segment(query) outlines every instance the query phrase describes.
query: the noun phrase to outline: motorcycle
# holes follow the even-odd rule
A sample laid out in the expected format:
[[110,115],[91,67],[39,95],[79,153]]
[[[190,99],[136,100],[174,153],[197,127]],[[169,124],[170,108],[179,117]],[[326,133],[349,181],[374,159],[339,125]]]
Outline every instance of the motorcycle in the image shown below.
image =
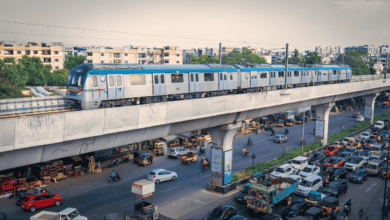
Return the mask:
[[115,159],[112,161],[111,162],[109,165],[109,167],[113,167],[117,166],[122,163],[122,160],[121,159],[115,160]]
[[110,183],[117,182],[115,181],[120,181],[121,179],[120,175],[118,173],[116,178],[111,176],[109,176],[108,181]]
[[15,197],[16,201],[17,202],[15,202],[17,206],[21,206],[21,199],[27,195],[28,195],[27,190],[17,190],[13,192],[9,197],[9,199],[11,199]]
[[289,134],[289,131],[285,131],[284,134],[285,135]]
[[201,163],[200,165],[202,170],[209,169],[210,167],[210,163],[207,163],[205,167],[204,163]]
[[351,214],[351,207],[347,205],[346,206],[345,204],[344,209],[343,211],[345,215],[349,215],[350,212]]
[[204,155],[205,154],[205,150],[202,148],[200,148],[199,153],[199,155]]
[[245,157],[249,155],[249,152],[247,150],[246,152],[241,154]]
[[253,142],[254,141],[250,140],[247,142],[247,146],[252,146],[253,144]]
[[270,135],[271,136],[275,135],[274,131],[273,133],[272,131]]

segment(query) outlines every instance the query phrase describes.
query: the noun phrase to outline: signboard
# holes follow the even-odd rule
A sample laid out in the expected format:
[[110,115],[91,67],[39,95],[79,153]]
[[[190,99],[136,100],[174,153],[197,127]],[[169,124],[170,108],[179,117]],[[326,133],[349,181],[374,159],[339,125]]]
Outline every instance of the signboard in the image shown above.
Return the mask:
[[224,185],[226,185],[232,182],[232,150],[228,151],[225,151],[224,154]]
[[211,170],[212,172],[216,172],[221,173],[222,171],[222,148],[212,147],[211,152]]
[[367,104],[365,108],[364,117],[366,119],[371,119],[372,113],[372,108]]
[[322,138],[324,135],[324,120],[317,119],[316,122],[315,132],[315,136],[318,138]]

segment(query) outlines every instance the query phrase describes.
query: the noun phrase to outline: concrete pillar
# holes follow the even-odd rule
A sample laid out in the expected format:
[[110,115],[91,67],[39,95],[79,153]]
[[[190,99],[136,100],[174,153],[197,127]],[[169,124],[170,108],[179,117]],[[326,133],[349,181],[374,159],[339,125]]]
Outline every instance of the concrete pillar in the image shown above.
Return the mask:
[[[323,145],[326,145],[327,143],[328,135],[328,131],[329,115],[330,111],[335,105],[334,101],[330,103],[322,104],[317,106],[313,106],[316,112],[316,118],[317,116],[316,125],[316,139],[321,137],[322,135],[322,141]],[[322,127],[323,124],[323,135],[319,134],[320,130]]]
[[369,95],[363,96],[363,98],[365,101],[365,108],[364,115],[365,121],[370,121],[371,125],[373,124],[374,114],[375,104],[375,100],[379,94],[380,93],[374,93]]
[[237,122],[239,123],[209,128],[207,129],[211,137],[213,142],[211,148],[211,159],[210,157],[212,176],[212,181],[216,183],[216,185],[222,186],[231,183],[232,171],[233,144],[233,139],[236,133],[242,126],[242,122]]

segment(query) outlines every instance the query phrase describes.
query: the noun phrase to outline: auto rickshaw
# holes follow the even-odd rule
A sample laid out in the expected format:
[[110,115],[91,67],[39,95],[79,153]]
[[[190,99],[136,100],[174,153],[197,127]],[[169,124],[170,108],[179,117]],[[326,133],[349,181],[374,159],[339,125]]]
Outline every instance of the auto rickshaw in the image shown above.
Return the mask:
[[361,142],[356,141],[352,138],[351,137],[348,141],[347,146],[346,144],[347,149],[348,147],[357,148],[357,149],[361,148],[362,144],[361,146]]
[[322,202],[322,212],[323,216],[329,216],[332,210],[334,209],[336,212],[337,214],[339,211],[339,200],[336,198],[329,196],[327,196]]
[[302,116],[298,116],[296,117],[295,118],[295,122],[296,124],[300,124],[303,123],[303,119],[304,120]]
[[288,126],[292,126],[294,122],[295,121],[291,119],[287,119],[285,122],[285,125]]
[[185,155],[180,157],[179,159],[184,165],[184,163],[191,164],[192,162],[196,162],[197,160],[197,156],[196,152],[192,151],[189,152]]
[[284,121],[283,120],[279,120],[278,123],[278,127],[284,127]]
[[143,153],[145,154],[141,154],[139,157],[138,163],[139,165],[143,165],[145,167],[147,167],[145,166],[153,163],[153,154],[149,153]]
[[322,214],[322,210],[316,207],[312,207],[306,211],[304,215],[307,218],[311,220],[322,220],[323,218]]
[[260,180],[265,180],[265,174],[261,173],[262,172],[258,172],[254,174],[253,174],[249,180],[252,184],[256,183]]

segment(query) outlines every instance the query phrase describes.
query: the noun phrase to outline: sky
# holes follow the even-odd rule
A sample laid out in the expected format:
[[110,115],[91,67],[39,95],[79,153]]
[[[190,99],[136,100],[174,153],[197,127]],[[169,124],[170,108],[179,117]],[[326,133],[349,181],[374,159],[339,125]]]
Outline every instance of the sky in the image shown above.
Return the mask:
[[[222,46],[237,47],[247,46],[267,49],[284,48],[287,42],[290,49],[309,50],[314,50],[316,46],[324,47],[371,45],[377,46],[389,44],[390,30],[390,0],[195,0],[84,0],[0,0],[2,11],[0,15],[0,40],[11,41],[38,42],[60,42],[71,45],[88,45],[121,47],[126,45],[156,47],[168,46],[179,46],[183,49],[211,47],[216,49],[221,41]],[[54,26],[68,27],[60,28]]]

